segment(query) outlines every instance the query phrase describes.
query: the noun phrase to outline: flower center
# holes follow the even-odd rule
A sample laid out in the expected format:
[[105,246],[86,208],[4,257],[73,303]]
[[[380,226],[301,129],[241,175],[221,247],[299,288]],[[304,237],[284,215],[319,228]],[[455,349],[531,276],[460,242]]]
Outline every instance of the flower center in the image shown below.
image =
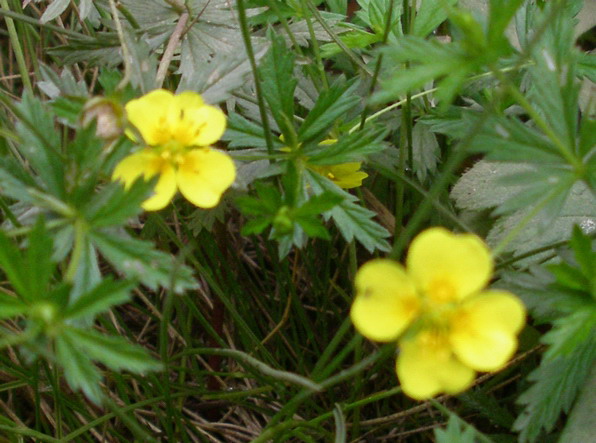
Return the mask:
[[456,300],[456,291],[454,286],[452,282],[447,278],[435,278],[430,284],[427,289],[427,295],[431,302],[438,304],[444,304],[452,302]]

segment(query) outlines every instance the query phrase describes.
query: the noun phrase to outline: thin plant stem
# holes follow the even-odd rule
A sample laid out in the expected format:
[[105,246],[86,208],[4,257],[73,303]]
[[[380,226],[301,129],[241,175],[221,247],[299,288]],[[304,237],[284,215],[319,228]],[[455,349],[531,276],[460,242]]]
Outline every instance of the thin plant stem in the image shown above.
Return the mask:
[[[369,89],[367,99],[373,95],[378,79],[381,70],[384,54],[380,53],[377,59],[373,75]],[[389,6],[382,41],[383,46],[387,42],[391,26],[393,14],[394,6],[396,0],[391,0]],[[359,129],[362,130],[367,120],[367,116],[369,109],[366,103],[362,112],[360,124]]]
[[325,89],[329,89],[329,84],[321,55],[319,46],[318,42],[312,23],[311,16],[308,11],[309,11],[308,5],[306,3],[307,0],[301,0],[304,16],[310,36],[312,47],[315,57],[316,64],[318,69],[321,80]]
[[473,126],[457,145],[453,147],[452,152],[445,163],[442,173],[432,186],[428,193],[428,197],[424,199],[411,218],[402,233],[394,244],[389,256],[395,259],[400,257],[406,246],[428,214],[433,205],[433,201],[437,199],[439,194],[443,191],[448,184],[452,174],[467,155],[467,149],[481,129],[485,123],[488,117],[488,113],[484,112],[477,120]]
[[261,83],[250,35],[247,22],[246,11],[244,0],[238,0],[237,4],[240,27],[245,47],[250,63],[255,84],[255,90],[257,97],[258,105],[261,119],[263,126],[264,135],[267,147],[268,154],[272,155],[274,150],[270,127],[262,91]]
[[345,44],[342,40],[338,38],[333,31],[322,17],[317,8],[312,4],[311,0],[305,0],[307,5],[314,17],[321,25],[330,37],[342,50],[367,76],[372,76],[373,74],[363,61],[348,47]]
[[[33,93],[33,88],[29,76],[29,71],[28,71],[23,52],[13,19],[6,15],[4,17],[9,35],[10,41],[13,47],[13,51],[15,56],[23,85],[27,91],[31,94]],[[7,0],[0,0],[0,4],[3,9],[10,10]]]

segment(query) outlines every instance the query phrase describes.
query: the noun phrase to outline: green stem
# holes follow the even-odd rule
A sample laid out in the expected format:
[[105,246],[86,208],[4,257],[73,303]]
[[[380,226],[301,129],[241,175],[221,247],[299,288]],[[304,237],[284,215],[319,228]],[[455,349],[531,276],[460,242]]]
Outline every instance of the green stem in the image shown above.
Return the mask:
[[[95,41],[95,39],[84,34],[76,32],[70,30],[46,23],[44,24],[40,23],[39,20],[29,16],[11,11],[11,10],[3,6],[0,10],[0,16],[2,16],[44,28],[50,31],[55,32],[75,38],[80,40],[91,41]],[[7,0],[2,0],[3,3]]]
[[[368,100],[373,95],[381,68],[384,55],[383,53],[380,53],[378,57],[366,100]],[[389,7],[382,40],[382,44],[385,45],[388,39],[389,33],[391,28],[391,24],[393,15],[394,5],[396,0],[391,0]],[[362,130],[367,120],[367,116],[369,108],[366,104],[362,112],[361,119],[359,129]]]
[[310,37],[313,50],[315,57],[316,63],[324,88],[328,90],[329,85],[325,69],[323,63],[318,42],[311,20],[311,16],[308,12],[308,5],[306,4],[306,0],[301,0],[303,11],[304,17],[306,22]]
[[481,129],[488,117],[488,113],[484,112],[477,120],[473,126],[460,141],[457,145],[452,148],[452,153],[448,158],[446,162],[442,173],[432,186],[428,193],[428,198],[424,199],[413,215],[402,233],[394,244],[389,256],[395,259],[400,257],[406,246],[428,214],[433,206],[433,202],[449,183],[452,178],[453,173],[467,155],[467,149]]
[[322,387],[318,384],[305,377],[289,372],[274,369],[261,361],[243,352],[230,349],[206,348],[190,348],[172,357],[172,360],[187,355],[201,354],[222,356],[232,358],[242,363],[255,369],[259,372],[275,379],[297,385],[309,390],[317,392],[321,391]]
[[247,54],[250,62],[255,84],[255,90],[257,97],[259,110],[263,126],[264,135],[266,142],[268,154],[272,155],[274,151],[270,126],[266,110],[261,87],[260,77],[257,66],[247,22],[244,0],[238,0],[237,3],[238,13],[242,36]]
[[[13,19],[5,15],[5,21],[16,60],[23,84],[26,90],[31,94],[33,94],[33,90],[23,52]],[[10,10],[7,0],[0,0],[0,4],[4,10]]]
[[71,256],[65,276],[65,280],[70,283],[73,283],[86,246],[86,239],[87,227],[84,221],[80,219],[76,219],[74,223],[74,229],[75,233],[73,250]]
[[118,37],[120,42],[122,54],[122,58],[124,66],[124,74],[121,80],[117,85],[116,90],[123,90],[125,86],[129,83],[131,76],[132,69],[131,68],[131,63],[129,51],[124,35],[122,25],[119,17],[118,10],[116,5],[115,0],[109,0],[110,7],[113,18],[115,24]]
[[330,37],[342,50],[367,76],[372,76],[373,74],[363,61],[359,58],[354,53],[350,48],[346,46],[344,42],[334,34],[332,29],[330,27],[322,17],[317,8],[312,4],[311,0],[305,0],[308,7],[315,18],[321,25]]

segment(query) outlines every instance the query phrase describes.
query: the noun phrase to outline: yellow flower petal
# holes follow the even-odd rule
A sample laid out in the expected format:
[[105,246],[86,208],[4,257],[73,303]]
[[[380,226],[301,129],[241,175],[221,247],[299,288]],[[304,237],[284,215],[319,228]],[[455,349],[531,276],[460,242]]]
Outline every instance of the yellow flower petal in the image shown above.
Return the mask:
[[169,204],[175,194],[177,189],[176,182],[176,173],[171,164],[165,163],[161,173],[154,189],[155,194],[145,201],[141,206],[148,211],[156,211],[162,209]]
[[179,166],[177,178],[180,191],[190,202],[199,207],[206,208],[210,208],[216,206],[225,190],[231,186],[235,179],[236,171],[233,161],[228,155],[219,151],[212,149],[204,148],[202,149],[195,149],[184,155]]
[[413,278],[420,289],[434,303],[443,303],[457,301],[474,294],[484,288],[490,278],[493,267],[493,262],[489,249],[480,238],[472,234],[454,234],[443,228],[430,228],[418,235],[412,242],[407,258],[407,266],[408,272]]
[[521,301],[512,294],[505,291],[487,291],[466,301],[456,312],[451,321],[450,341],[454,352],[463,363],[479,371],[493,371],[501,369],[512,356],[517,346],[516,336],[525,323],[525,309]]
[[129,122],[137,128],[144,140],[149,145],[159,145],[165,143],[172,137],[168,128],[171,124],[171,120],[175,115],[174,96],[171,92],[161,89],[157,89],[137,99],[134,99],[128,102],[125,107]]
[[226,127],[226,115],[218,108],[207,104],[197,108],[189,109],[184,113],[190,128],[193,130],[193,135],[190,141],[189,145],[198,146],[208,146],[220,139],[224,132]]
[[400,341],[400,351],[396,365],[397,374],[404,393],[417,400],[424,400],[443,392],[450,394],[455,394],[463,391],[472,385],[475,375],[475,371],[461,363],[451,352],[447,338],[435,332],[429,331],[423,331],[413,338]]
[[142,205],[143,209],[152,211],[161,209],[167,205],[173,197],[176,191],[176,180],[174,168],[167,160],[148,149],[146,149],[125,158],[116,166],[112,178],[115,180],[121,180],[128,188],[138,178],[142,176],[147,179],[159,174],[159,178],[154,189],[155,194],[145,201]]
[[184,91],[174,96],[174,102],[176,107],[180,110],[186,111],[192,109],[198,108],[204,106],[204,102],[201,96],[197,93],[193,91]]
[[410,323],[418,311],[420,305],[415,287],[400,264],[391,260],[377,259],[368,262],[359,269],[355,277],[356,296],[350,312],[351,318],[357,330],[367,338],[377,341],[394,341]]

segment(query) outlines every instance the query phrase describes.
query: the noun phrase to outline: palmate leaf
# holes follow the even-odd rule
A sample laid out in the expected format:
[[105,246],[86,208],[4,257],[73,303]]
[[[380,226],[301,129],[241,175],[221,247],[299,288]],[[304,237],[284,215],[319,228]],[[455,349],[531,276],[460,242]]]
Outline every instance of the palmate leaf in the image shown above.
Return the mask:
[[[181,44],[180,63],[179,71],[184,82],[187,77],[192,77],[194,72],[206,69],[212,69],[208,65],[216,55],[235,54],[243,45],[242,39],[236,15],[235,0],[190,0],[185,3],[191,13],[189,24],[193,24],[183,36]],[[159,0],[147,0],[140,2],[136,0],[122,0],[122,2],[141,27],[141,31],[147,34],[151,49],[163,44],[171,35],[182,11],[177,11],[166,2]],[[247,15],[251,16],[256,13],[249,8]]]
[[520,442],[534,442],[543,428],[547,431],[552,429],[559,415],[568,412],[572,404],[587,378],[593,365],[596,354],[596,334],[593,330],[591,335],[565,357],[559,357],[553,360],[543,360],[540,366],[529,375],[529,380],[534,382],[531,388],[521,395],[518,401],[526,407],[514,423],[514,429],[520,432]]
[[314,105],[302,124],[298,132],[298,138],[303,144],[312,140],[318,141],[326,135],[330,128],[340,117],[344,116],[347,111],[352,110],[360,100],[355,92],[358,86],[356,81],[343,82],[338,81],[329,88],[321,92]]
[[125,281],[116,282],[109,278],[106,278],[89,291],[80,296],[76,301],[70,303],[64,311],[63,316],[68,319],[88,318],[92,318],[98,314],[108,311],[113,306],[124,303],[130,299],[130,291],[133,287],[132,283]]
[[77,348],[83,352],[91,359],[95,361],[100,362],[113,370],[118,371],[124,369],[134,372],[143,372],[161,369],[161,363],[151,358],[149,354],[145,348],[139,346],[133,345],[123,338],[104,335],[92,329],[83,329],[72,327],[65,327],[62,331],[62,337],[68,337],[68,340],[77,344]]
[[321,194],[326,191],[328,191],[343,197],[343,201],[334,207],[327,213],[332,219],[346,241],[349,242],[355,239],[371,252],[375,250],[386,251],[390,249],[389,245],[385,239],[390,236],[389,232],[373,220],[375,213],[357,204],[357,198],[342,190],[329,180],[313,171],[306,170],[304,175],[306,181],[311,187],[315,194]]
[[55,347],[57,360],[64,370],[64,376],[69,385],[74,389],[81,389],[88,399],[94,403],[99,405],[103,396],[100,386],[101,376],[98,370],[91,361],[88,355],[79,348],[75,339],[67,334],[62,334],[56,338]]
[[[499,207],[498,214],[506,214],[500,217],[492,228],[487,239],[490,245],[497,244],[538,203],[554,192],[559,193],[519,234],[516,241],[509,244],[507,250],[520,254],[559,241],[569,239],[574,225],[586,226],[596,220],[596,198],[584,182],[576,181],[567,169],[561,168],[536,167],[523,163],[500,163],[481,160],[462,176],[452,189],[451,196],[460,210],[479,211]],[[541,256],[535,256],[532,260],[540,260]]]
[[335,144],[322,145],[324,144],[313,145],[308,149],[304,149],[304,153],[308,158],[308,163],[315,165],[332,165],[349,162],[360,161],[364,160],[366,156],[383,150],[385,146],[382,142],[385,131],[377,130],[373,128],[369,128],[341,137]]

